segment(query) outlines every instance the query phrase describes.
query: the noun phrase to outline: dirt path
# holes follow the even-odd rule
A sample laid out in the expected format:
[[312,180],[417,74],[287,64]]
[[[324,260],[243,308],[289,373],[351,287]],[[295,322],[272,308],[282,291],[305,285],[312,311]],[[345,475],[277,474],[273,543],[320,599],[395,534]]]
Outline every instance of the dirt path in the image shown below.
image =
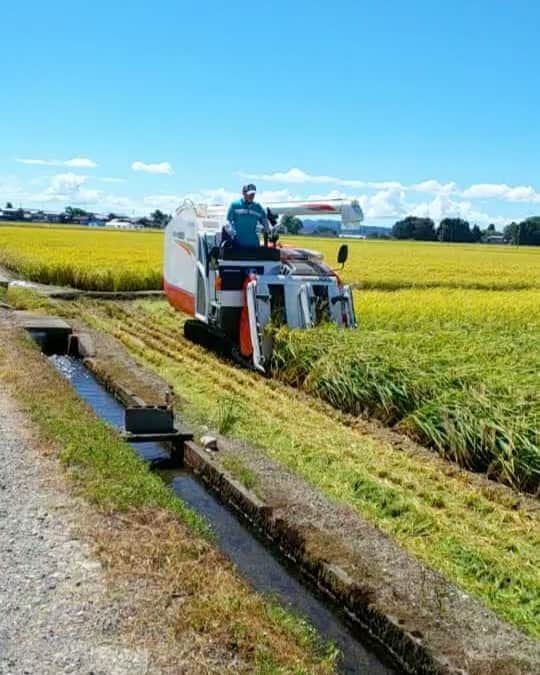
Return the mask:
[[115,674],[148,673],[146,652],[125,647],[120,641],[117,629],[121,610],[119,599],[109,597],[100,564],[77,535],[81,506],[63,487],[55,462],[37,455],[25,431],[25,422],[0,380],[0,608],[0,675],[76,673]]

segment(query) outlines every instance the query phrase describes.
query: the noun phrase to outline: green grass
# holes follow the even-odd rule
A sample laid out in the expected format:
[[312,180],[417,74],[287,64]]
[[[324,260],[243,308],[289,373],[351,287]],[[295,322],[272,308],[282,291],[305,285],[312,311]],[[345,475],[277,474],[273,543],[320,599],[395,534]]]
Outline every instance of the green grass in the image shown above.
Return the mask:
[[[208,534],[205,521],[191,511],[165,487],[161,479],[150,471],[147,464],[137,457],[130,446],[123,442],[110,427],[96,418],[73,391],[69,385],[53,372],[44,372],[38,385],[28,390],[23,386],[18,388],[19,397],[32,421],[39,429],[42,440],[60,448],[59,457],[84,497],[106,511],[126,511],[130,509],[161,508],[171,512],[198,534]],[[38,347],[27,338],[18,347],[18,355],[22,362],[31,363],[38,355]],[[7,352],[1,352],[0,357],[4,363],[8,356]]]
[[324,404],[279,383],[230,366],[204,350],[187,343],[181,336],[180,318],[162,302],[148,301],[124,304],[82,302],[69,306],[97,328],[110,332],[126,346],[133,356],[167,380],[185,402],[183,413],[188,423],[215,427],[225,401],[232,401],[236,418],[230,436],[253,444],[319,488],[330,498],[349,505],[365,518],[395,539],[411,553],[442,573],[463,589],[479,598],[500,615],[531,635],[540,637],[540,520],[538,511],[517,507],[519,496],[510,490],[497,490],[470,480],[467,474],[453,469],[450,464],[400,450],[383,438],[366,433],[361,424]]
[[250,490],[255,490],[259,486],[259,482],[254,472],[238,457],[228,456],[223,459],[222,463],[225,469],[246,488]]

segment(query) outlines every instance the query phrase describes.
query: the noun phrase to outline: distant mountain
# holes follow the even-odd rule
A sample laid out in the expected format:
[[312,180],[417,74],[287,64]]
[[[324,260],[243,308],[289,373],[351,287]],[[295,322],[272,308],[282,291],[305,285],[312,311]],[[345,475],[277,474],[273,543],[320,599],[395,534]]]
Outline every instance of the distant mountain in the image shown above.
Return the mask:
[[389,227],[360,225],[352,229],[342,229],[340,221],[329,219],[306,219],[302,221],[303,227],[299,234],[304,235],[316,234],[318,230],[325,230],[332,229],[338,234],[362,235],[366,236],[370,234],[390,234],[391,230]]

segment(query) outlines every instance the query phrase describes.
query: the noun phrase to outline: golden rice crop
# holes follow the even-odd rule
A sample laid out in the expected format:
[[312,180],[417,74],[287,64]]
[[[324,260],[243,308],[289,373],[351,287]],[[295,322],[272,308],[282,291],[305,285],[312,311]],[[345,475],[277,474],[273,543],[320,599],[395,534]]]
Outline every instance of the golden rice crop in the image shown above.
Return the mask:
[[[0,226],[0,263],[29,279],[43,283],[64,284],[90,290],[141,290],[161,288],[163,234],[159,232],[101,230],[84,228],[24,226]],[[344,280],[360,288],[374,288],[385,289],[445,287],[495,289],[502,290],[540,288],[540,249],[531,247],[487,246],[464,244],[452,244],[360,240],[349,240],[350,256],[342,276]],[[335,259],[340,240],[308,237],[285,237],[286,244],[321,250],[331,265]]]
[[161,232],[101,230],[63,227],[52,228],[24,226],[14,227],[0,227],[0,264],[30,280],[46,284],[71,286],[87,290],[104,290],[111,291],[160,289],[162,285],[162,247],[163,237]]
[[375,288],[389,290],[414,287],[419,288],[445,287],[500,290],[540,288],[540,247],[518,247],[502,245],[455,244],[442,244],[438,242],[389,241],[383,240],[339,240],[334,238],[288,237],[285,243],[321,251],[331,266],[335,262],[337,247],[345,241],[349,247],[349,259],[341,276],[346,282],[362,288]]
[[278,377],[303,388],[346,412],[373,416],[433,447],[443,455],[472,470],[485,472],[492,477],[522,489],[537,491],[540,484],[540,381],[540,291],[490,291],[447,289],[411,289],[394,292],[368,291],[356,292],[356,304],[360,325],[358,331],[341,331],[329,326],[310,331],[279,331],[276,336],[275,373]]

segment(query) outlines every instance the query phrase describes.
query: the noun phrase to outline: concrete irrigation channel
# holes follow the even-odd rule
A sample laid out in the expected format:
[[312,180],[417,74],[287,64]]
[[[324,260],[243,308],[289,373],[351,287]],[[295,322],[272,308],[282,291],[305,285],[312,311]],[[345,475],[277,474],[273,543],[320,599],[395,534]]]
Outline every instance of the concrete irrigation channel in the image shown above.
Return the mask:
[[[332,638],[342,650],[341,670],[353,673],[409,672],[414,673],[536,673],[539,665],[537,645],[427,567],[405,553],[396,544],[345,507],[332,503],[303,481],[266,458],[265,479],[272,483],[274,499],[262,498],[231,475],[222,458],[234,445],[219,437],[216,451],[193,442],[183,428],[179,418],[174,424],[181,429],[176,455],[154,435],[151,443],[133,443],[134,450],[154,465],[168,485],[195,511],[209,518],[218,545],[236,564],[240,573],[258,590],[276,594],[284,604],[304,613],[324,637]],[[16,324],[32,333],[51,357],[52,363],[70,380],[78,394],[94,408],[96,414],[120,430],[124,427],[124,408],[167,407],[170,390],[162,380],[136,363],[113,338],[91,331],[76,321],[72,326],[60,319],[37,317],[27,312],[12,312]]]
[[[330,607],[320,591],[306,585],[290,560],[276,549],[272,550],[268,540],[248,527],[245,517],[255,508],[262,508],[257,498],[231,479],[224,491],[212,492],[208,483],[197,479],[200,469],[208,460],[207,451],[191,441],[193,435],[186,431],[159,428],[167,411],[164,407],[145,406],[144,401],[122,386],[108,380],[106,388],[91,371],[98,372],[92,359],[96,353],[89,335],[74,335],[69,325],[60,318],[37,316],[24,311],[17,314],[18,322],[40,346],[52,364],[71,384],[81,399],[89,405],[96,415],[114,427],[132,446],[135,452],[152,465],[174,492],[193,510],[209,522],[217,544],[255,590],[275,597],[286,607],[305,616],[324,638],[332,641],[341,650],[340,673],[390,674],[400,672],[393,659],[364,631],[354,624],[346,613]],[[222,498],[226,492],[231,492],[230,509]],[[84,363],[80,356],[80,352],[86,355]]]

